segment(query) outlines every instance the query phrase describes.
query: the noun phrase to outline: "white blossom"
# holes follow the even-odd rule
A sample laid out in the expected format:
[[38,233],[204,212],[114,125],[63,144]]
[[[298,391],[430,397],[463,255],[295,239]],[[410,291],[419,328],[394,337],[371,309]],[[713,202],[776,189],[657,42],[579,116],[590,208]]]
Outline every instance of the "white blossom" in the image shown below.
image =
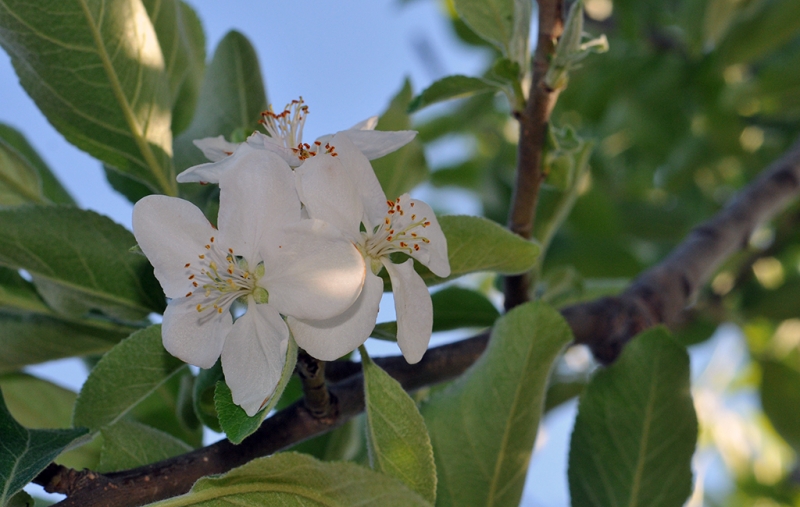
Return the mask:
[[[308,107],[301,98],[286,105],[282,112],[276,114],[270,105],[270,109],[262,113],[261,123],[268,134],[256,132],[249,136],[245,143],[237,144],[226,141],[223,136],[201,139],[193,142],[211,162],[189,168],[178,175],[177,180],[182,183],[191,182],[218,183],[221,173],[237,163],[228,156],[238,152],[265,151],[277,154],[292,168],[299,167],[307,160],[320,154],[329,153],[331,147],[330,142],[334,134],[323,135],[311,143],[303,142],[303,132],[308,112]],[[342,132],[346,133],[356,147],[370,160],[379,158],[398,149],[411,141],[416,135],[416,131],[380,131],[374,130],[377,124],[377,117],[371,117]]]
[[345,132],[336,135],[330,140],[331,153],[309,159],[296,170],[298,193],[310,217],[324,217],[327,222],[339,228],[357,247],[365,259],[368,268],[363,290],[353,306],[342,314],[330,319],[306,319],[295,316],[287,320],[297,343],[312,355],[322,360],[331,360],[350,352],[366,340],[374,326],[383,289],[383,281],[377,274],[385,267],[392,283],[398,327],[397,341],[404,356],[410,363],[418,362],[426,351],[431,335],[433,311],[430,295],[422,278],[415,272],[412,258],[400,264],[393,263],[390,254],[402,252],[426,266],[437,276],[446,277],[450,274],[446,239],[430,206],[405,194],[392,201],[387,200],[368,160]]
[[[331,319],[349,308],[359,295],[365,276],[365,263],[358,250],[333,227],[319,220],[301,218],[301,205],[296,192],[293,171],[275,154],[264,152],[249,152],[237,157],[237,164],[220,176],[219,229],[214,228],[196,206],[185,200],[163,196],[147,196],[135,205],[133,215],[134,234],[141,248],[154,267],[156,276],[170,301],[163,318],[162,335],[164,346],[170,353],[188,363],[209,369],[220,356],[226,381],[232,392],[234,402],[252,416],[269,400],[280,378],[288,345],[289,331],[282,315],[305,319]],[[246,312],[234,321],[230,306],[237,300],[245,304]]]

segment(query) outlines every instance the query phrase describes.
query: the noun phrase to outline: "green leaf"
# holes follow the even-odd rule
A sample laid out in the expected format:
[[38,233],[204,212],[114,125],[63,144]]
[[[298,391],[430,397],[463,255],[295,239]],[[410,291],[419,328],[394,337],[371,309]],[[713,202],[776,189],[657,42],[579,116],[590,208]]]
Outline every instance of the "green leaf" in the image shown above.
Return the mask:
[[19,423],[27,427],[45,429],[68,428],[72,427],[72,410],[77,394],[52,383],[27,374],[19,373],[13,373],[0,376],[0,384],[8,410]]
[[481,78],[464,76],[465,75],[453,75],[437,80],[412,100],[408,107],[408,112],[412,113],[424,108],[432,104],[453,99],[466,97],[481,93],[499,90],[499,86],[496,84]]
[[233,132],[244,132],[248,134],[257,128],[261,112],[267,108],[266,93],[262,79],[258,59],[254,49],[245,36],[235,31],[231,31],[221,40],[205,73],[200,90],[197,110],[188,129],[175,139],[174,147],[176,166],[182,170],[194,165],[208,162],[192,141],[199,139],[221,135],[232,141]]
[[194,383],[193,390],[193,405],[195,413],[202,423],[214,431],[219,433],[223,432],[219,422],[214,401],[216,384],[224,378],[222,371],[221,362],[219,359],[211,369],[201,369]]
[[[371,162],[377,177],[388,199],[394,199],[428,179],[430,172],[426,162],[421,142],[417,139],[396,151]],[[410,80],[406,79],[401,89],[393,99],[385,112],[380,116],[376,129],[385,131],[402,130],[407,130],[411,128],[411,123],[408,111],[412,95]]]
[[30,430],[22,426],[14,420],[7,408],[4,400],[0,399],[0,435],[2,435],[2,450],[0,450],[0,505],[5,505],[14,494],[20,490],[40,472],[71,443],[89,431],[83,428],[60,430]]
[[155,29],[165,62],[165,70],[169,83],[172,111],[172,130],[174,134],[185,129],[191,121],[198,95],[205,64],[205,36],[199,19],[193,9],[181,0],[142,0]]
[[411,489],[433,504],[436,496],[436,470],[430,438],[424,421],[416,405],[400,384],[372,361],[364,348],[360,347],[363,371],[367,420],[367,439],[371,467],[375,470],[398,479]]
[[22,490],[13,495],[8,502],[4,507],[34,507],[35,503],[34,499],[26,492]]
[[41,185],[41,193],[46,199],[54,203],[61,204],[76,204],[71,196],[58,180],[47,165],[20,132],[8,125],[0,123],[0,142],[14,150],[24,161],[27,164],[37,172]]
[[203,478],[197,481],[190,492],[184,495],[153,504],[150,507],[169,507],[190,506],[221,507],[234,504],[256,507],[266,507],[281,505],[340,507],[363,506],[400,507],[429,506],[431,505],[395,479],[352,463],[334,463],[322,462],[306,455],[294,453],[283,453],[254,460],[221,476]]
[[764,412],[770,420],[777,431],[796,452],[800,452],[800,416],[797,409],[800,404],[800,392],[798,388],[800,384],[800,371],[781,362],[773,360],[761,360],[762,377],[760,389],[761,401]]
[[0,206],[14,206],[27,203],[43,203],[47,202],[41,191],[41,183],[36,169],[31,165],[12,147],[0,137]]
[[515,23],[515,0],[454,0],[456,10],[465,23],[477,34],[494,45],[506,56],[511,56],[511,44],[517,23]]
[[71,142],[91,155],[163,193],[174,195],[177,187],[171,162],[171,114],[170,93],[163,56],[153,27],[141,2],[137,0],[122,0],[111,3],[95,0],[65,3],[59,0],[48,0],[32,3],[22,0],[7,0],[0,4],[0,43],[10,56],[22,85],[54,127]]
[[[451,286],[438,291],[431,295],[434,310],[433,317],[433,332],[472,327],[490,327],[500,315],[494,305],[482,294],[473,290],[455,286]],[[395,341],[397,329],[396,322],[378,323],[373,330],[371,336],[381,339]]]
[[[19,423],[28,428],[49,429],[72,428],[72,409],[77,394],[47,381],[26,374],[14,373],[0,376],[0,385],[9,411]],[[59,455],[54,461],[65,466],[79,470],[85,468],[95,468],[99,460],[100,443],[97,439],[91,442],[69,450]]]
[[94,431],[117,423],[134,407],[185,367],[185,363],[170,355],[162,346],[161,325],[154,325],[135,333],[121,342],[106,354],[92,370],[79,395],[75,405],[73,421],[76,426],[84,426]]
[[65,314],[77,316],[83,315],[91,309],[97,309],[111,316],[127,320],[141,319],[153,311],[160,311],[164,308],[163,296],[146,258],[128,251],[137,242],[128,230],[105,217],[92,212],[64,206],[26,206],[20,208],[0,210],[0,264],[16,269],[25,269],[31,274],[40,293],[51,307]]
[[0,306],[16,310],[29,311],[37,313],[50,314],[52,312],[42,300],[39,296],[33,284],[24,279],[16,270],[0,267]]
[[191,447],[182,441],[168,434],[146,425],[131,421],[122,420],[111,426],[103,429],[101,433],[104,439],[100,462],[97,468],[98,472],[103,473],[134,468],[159,461],[191,451]]
[[685,349],[677,344],[664,329],[658,328],[641,334],[628,344],[616,364],[598,372],[586,387],[580,398],[578,414],[571,440],[568,471],[571,497],[574,505],[613,507],[618,506],[682,506],[692,491],[691,461],[697,436],[697,421],[690,393],[689,357]]
[[27,365],[68,357],[92,355],[105,352],[130,333],[130,329],[99,321],[73,321],[60,317],[0,310],[0,372],[15,371]]
[[720,46],[719,50],[725,61],[725,66],[737,63],[749,63],[761,58],[774,51],[784,48],[786,44],[796,37],[800,26],[800,2],[793,0],[772,0],[762,2],[756,7],[756,11],[740,17],[740,21],[732,26]]
[[430,431],[438,474],[437,505],[519,505],[526,473],[543,407],[548,376],[559,353],[572,338],[571,331],[558,312],[543,303],[531,302],[517,307],[497,321],[486,352],[465,374],[448,387],[436,393],[420,408]]
[[534,265],[541,249],[538,244],[524,239],[512,233],[495,222],[482,217],[460,215],[438,217],[439,223],[447,239],[449,261],[452,274],[446,278],[437,277],[421,264],[416,263],[415,268],[427,285],[433,285],[474,272],[489,271],[505,274],[517,274],[530,270]]
[[217,382],[214,401],[220,425],[230,441],[235,444],[239,444],[248,436],[257,430],[263,420],[277,403],[293,374],[297,358],[297,345],[293,338],[290,338],[285,361],[280,380],[274,391],[270,396],[264,407],[252,417],[248,417],[245,411],[233,402],[231,390],[223,381]]

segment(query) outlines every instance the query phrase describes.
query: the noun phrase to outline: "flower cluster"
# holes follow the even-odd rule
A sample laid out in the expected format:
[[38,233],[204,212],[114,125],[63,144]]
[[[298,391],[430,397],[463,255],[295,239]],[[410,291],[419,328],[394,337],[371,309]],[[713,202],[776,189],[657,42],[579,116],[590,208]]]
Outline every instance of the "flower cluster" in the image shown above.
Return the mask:
[[[397,341],[407,361],[418,362],[427,348],[432,329],[432,304],[427,288],[413,268],[413,258],[442,278],[450,275],[446,240],[430,206],[405,194],[388,201],[369,162],[401,147],[414,139],[414,131],[376,132],[375,117],[344,131],[305,144],[301,136],[308,111],[302,100],[292,102],[279,114],[270,109],[261,115],[267,135],[257,132],[239,145],[220,137],[194,141],[211,162],[187,169],[177,177],[179,182],[219,183],[220,193],[218,228],[213,227],[198,208],[184,199],[149,195],[134,205],[133,232],[170,301],[163,319],[162,333],[165,349],[183,361],[207,369],[221,357],[222,367],[234,399],[251,417],[267,403],[279,382],[291,333],[299,346],[318,359],[333,360],[354,350],[366,340],[374,328],[384,284],[378,273],[385,268],[393,286],[398,325]],[[246,310],[234,320],[233,302],[239,302]],[[395,265],[391,254],[399,252],[411,257]]]

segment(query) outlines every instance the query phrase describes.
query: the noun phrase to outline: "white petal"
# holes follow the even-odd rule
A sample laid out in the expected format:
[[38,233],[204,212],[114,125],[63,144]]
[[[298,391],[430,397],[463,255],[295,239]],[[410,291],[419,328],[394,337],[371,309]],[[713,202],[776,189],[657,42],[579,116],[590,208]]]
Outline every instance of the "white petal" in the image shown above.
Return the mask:
[[211,137],[195,140],[192,143],[201,150],[206,158],[213,162],[219,161],[233,154],[239,146],[239,143],[232,143],[225,140],[224,136],[221,135],[216,137]]
[[196,260],[198,254],[203,253],[205,244],[214,233],[214,229],[200,210],[190,202],[176,198],[158,195],[150,195],[137,202],[133,211],[133,229],[137,242],[155,269],[155,274],[168,298],[183,297],[192,287],[187,278],[189,274],[184,267],[186,263]]
[[440,277],[446,277],[450,275],[450,269],[447,246],[447,241],[440,226],[433,210],[428,204],[423,201],[410,198],[408,194],[403,194],[399,199],[399,204],[405,212],[402,216],[395,215],[394,228],[399,230],[416,221],[424,220],[431,223],[427,227],[419,226],[413,230],[419,237],[428,239],[429,243],[419,242],[420,250],[412,250],[410,255],[422,264],[426,266],[436,275]]
[[249,417],[255,415],[273,393],[280,379],[288,345],[289,333],[287,326],[276,310],[268,304],[256,304],[251,301],[245,314],[236,321],[226,340],[221,356],[225,381],[231,390],[234,403],[242,407]]
[[253,150],[238,159],[237,164],[224,174],[220,180],[220,205],[218,226],[223,239],[221,243],[225,248],[233,248],[236,254],[244,256],[250,263],[257,263],[260,257],[256,255],[256,250],[266,232],[300,220],[300,202],[295,189],[294,174],[287,164],[274,153]]
[[243,157],[248,157],[253,153],[264,152],[263,148],[256,148],[246,143],[243,143],[238,145],[232,155],[222,158],[218,161],[202,164],[188,168],[177,176],[177,181],[181,183],[195,182],[212,183],[218,183],[223,174],[240,163]]
[[356,241],[360,238],[360,224],[364,213],[361,199],[358,194],[357,182],[343,165],[339,158],[326,154],[321,154],[307,160],[304,164],[295,170],[298,192],[304,205],[310,217],[321,219],[333,225],[348,236],[351,240]]
[[162,338],[165,349],[174,356],[190,364],[203,368],[211,368],[219,357],[223,349],[223,345],[232,325],[232,318],[227,308],[222,313],[218,313],[213,307],[198,313],[196,305],[204,301],[197,296],[174,299],[170,301],[164,314],[162,325]]
[[426,351],[432,334],[433,313],[432,302],[428,290],[420,276],[414,271],[412,259],[408,260],[402,264],[393,264],[387,257],[382,261],[390,277],[392,284],[397,320],[397,342],[406,360],[411,364],[419,362]]
[[314,357],[321,360],[332,361],[354,350],[368,338],[375,325],[383,290],[383,280],[368,270],[364,286],[358,298],[348,310],[336,317],[322,321],[301,320],[291,317],[287,317],[287,323],[298,345]]
[[262,244],[261,251],[264,257],[266,272],[259,284],[269,292],[269,304],[285,315],[303,319],[321,320],[333,317],[343,312],[352,305],[360,293],[366,274],[364,259],[355,246],[336,229],[324,222],[313,219],[307,219],[283,229],[278,241],[273,239]]
[[412,141],[418,132],[408,130],[398,131],[356,130],[344,131],[357,147],[370,161],[384,156],[397,150]]
[[285,146],[282,140],[281,141],[259,132],[255,132],[247,138],[247,144],[257,149],[269,151],[276,154],[286,162],[291,167],[297,167],[302,163],[297,154],[290,148]]
[[381,222],[387,211],[386,197],[370,163],[367,159],[352,142],[349,136],[350,132],[340,132],[333,137],[330,144],[335,147],[340,162],[350,175],[351,179],[355,182],[359,197],[362,203],[365,216],[359,218],[364,221],[365,225],[370,229]]
[[377,116],[372,116],[352,126],[349,130],[374,130],[377,125],[379,117]]

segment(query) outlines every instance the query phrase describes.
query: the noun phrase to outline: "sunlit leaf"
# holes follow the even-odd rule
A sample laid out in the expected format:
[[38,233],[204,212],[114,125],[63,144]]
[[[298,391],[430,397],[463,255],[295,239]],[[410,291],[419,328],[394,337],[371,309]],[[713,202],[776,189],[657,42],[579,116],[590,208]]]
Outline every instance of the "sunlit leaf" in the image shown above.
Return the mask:
[[431,443],[425,423],[414,402],[400,384],[373,362],[362,347],[361,354],[363,368],[367,421],[367,438],[371,467],[377,471],[396,478],[431,503],[435,502],[436,490],[436,470]]
[[122,0],[110,3],[98,0],[65,3],[58,0],[46,0],[33,3],[22,0],[8,0],[0,3],[0,43],[10,56],[22,85],[54,127],[72,143],[120,171],[136,178],[162,193],[175,194],[177,187],[171,161],[171,114],[170,93],[163,56],[153,27],[141,2],[137,0]]
[[469,370],[448,387],[434,394],[420,408],[430,431],[439,479],[437,491],[437,505],[446,506],[477,505],[519,505],[526,473],[543,407],[548,376],[559,353],[572,338],[570,330],[557,311],[541,303],[527,303],[514,309],[496,322],[487,350]]
[[152,507],[202,506],[207,507],[222,507],[234,504],[255,507],[270,507],[276,505],[320,506],[333,507],[351,507],[355,505],[390,507],[410,507],[431,505],[395,479],[351,463],[332,463],[318,461],[310,456],[294,453],[282,453],[269,457],[257,459],[222,476],[199,479],[190,492],[182,496],[156,503]]
[[505,56],[510,56],[510,48],[515,29],[515,9],[514,0],[454,0],[456,10],[466,24],[477,34],[500,49]]

